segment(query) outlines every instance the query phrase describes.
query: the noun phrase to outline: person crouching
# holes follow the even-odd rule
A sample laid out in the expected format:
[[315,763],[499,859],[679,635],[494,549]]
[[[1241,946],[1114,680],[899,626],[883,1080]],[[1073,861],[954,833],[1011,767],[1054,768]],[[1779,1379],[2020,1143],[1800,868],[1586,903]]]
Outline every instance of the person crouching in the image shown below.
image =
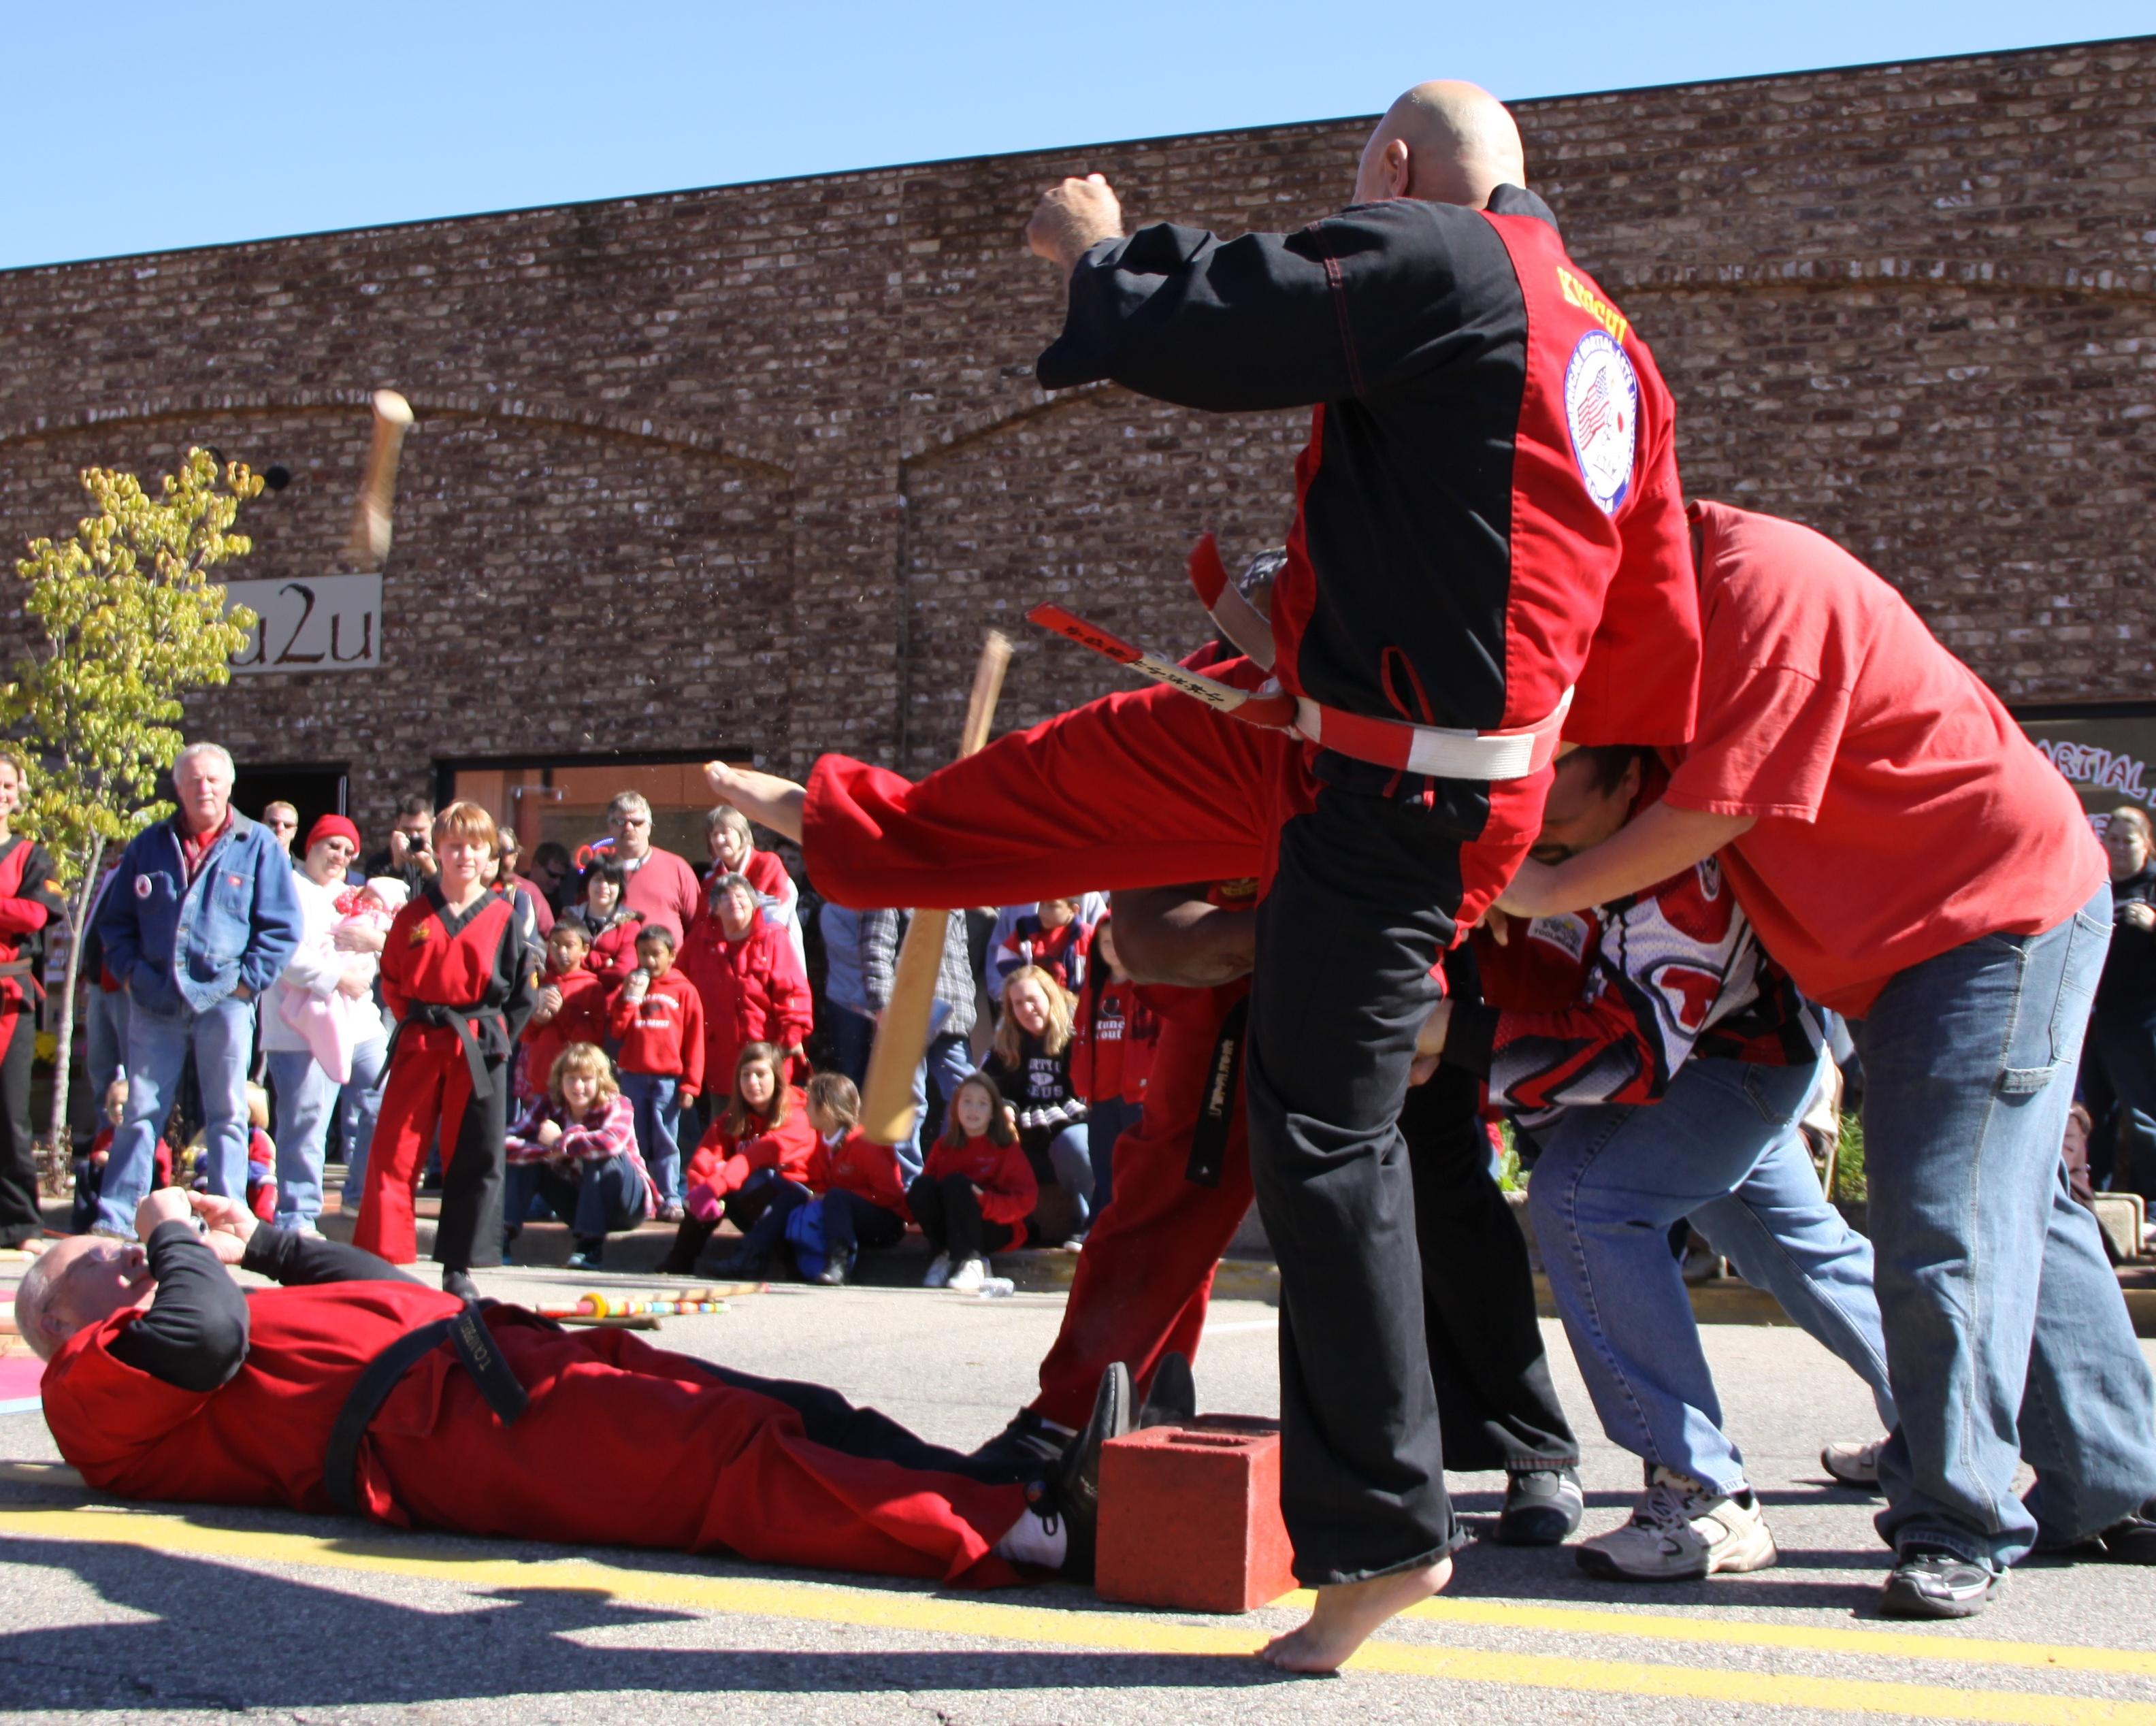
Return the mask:
[[[818,1144],[802,1091],[784,1082],[782,1051],[766,1041],[746,1045],[737,1057],[730,1102],[703,1137],[689,1166],[685,1216],[673,1248],[660,1268],[662,1274],[693,1275],[696,1260],[723,1218],[747,1236],[768,1206],[789,1182],[802,1184]],[[738,1251],[726,1261],[729,1274],[737,1274]]]
[[622,1093],[607,1056],[593,1042],[567,1044],[552,1062],[546,1096],[531,1106],[508,1138],[505,1254],[513,1245],[536,1196],[572,1230],[574,1249],[567,1267],[578,1270],[603,1269],[606,1235],[632,1229],[657,1210],[656,1192],[636,1142],[633,1107]]
[[964,1081],[952,1099],[945,1127],[907,1193],[908,1205],[936,1254],[924,1278],[924,1287],[977,1290],[988,1277],[987,1256],[1019,1240],[1039,1197],[1037,1180],[1020,1143],[1014,1117],[993,1080],[978,1072]]

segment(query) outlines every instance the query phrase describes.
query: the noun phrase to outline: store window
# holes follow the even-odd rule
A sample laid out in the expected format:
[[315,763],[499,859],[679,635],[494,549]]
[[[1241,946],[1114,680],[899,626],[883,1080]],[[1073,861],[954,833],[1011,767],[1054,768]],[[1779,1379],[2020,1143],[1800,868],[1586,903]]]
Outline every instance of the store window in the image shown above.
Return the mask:
[[2071,783],[2099,834],[2110,810],[2123,804],[2156,806],[2156,773],[2150,769],[2156,758],[2156,702],[2089,706],[2022,709],[2014,714],[2028,736]]
[[[654,845],[684,855],[701,871],[707,861],[705,817],[713,802],[701,770],[708,754],[692,758],[608,758],[598,762],[441,763],[437,769],[438,805],[455,798],[476,802],[515,830],[527,858],[540,844],[558,841],[577,858],[587,846],[610,838],[606,821],[608,806],[618,793],[640,792],[652,807]],[[745,758],[742,752],[715,751],[726,758]]]

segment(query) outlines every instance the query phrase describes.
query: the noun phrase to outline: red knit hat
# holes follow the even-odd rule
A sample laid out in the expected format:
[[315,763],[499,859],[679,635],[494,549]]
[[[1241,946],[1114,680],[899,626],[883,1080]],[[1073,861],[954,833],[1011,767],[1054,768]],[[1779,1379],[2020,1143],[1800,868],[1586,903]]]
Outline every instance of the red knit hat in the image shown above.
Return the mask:
[[310,829],[305,840],[305,850],[311,850],[316,844],[326,838],[337,837],[346,840],[357,855],[361,846],[360,835],[356,824],[346,816],[330,813],[319,818]]

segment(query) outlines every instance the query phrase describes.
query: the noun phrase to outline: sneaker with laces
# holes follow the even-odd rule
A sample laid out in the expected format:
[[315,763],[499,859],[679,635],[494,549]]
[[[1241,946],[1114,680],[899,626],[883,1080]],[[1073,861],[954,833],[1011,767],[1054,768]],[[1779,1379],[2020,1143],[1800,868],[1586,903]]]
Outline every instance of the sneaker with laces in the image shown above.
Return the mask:
[[1583,1543],[1576,1550],[1578,1565],[1591,1574],[1611,1580],[1654,1581],[1700,1580],[1717,1573],[1754,1571],[1774,1564],[1779,1555],[1755,1497],[1748,1486],[1729,1495],[1670,1468],[1656,1466],[1647,1488],[1625,1525]]
[[1860,1491],[1876,1492],[1879,1487],[1879,1459],[1885,1441],[1879,1439],[1866,1442],[1834,1441],[1825,1446],[1820,1453],[1820,1466],[1836,1483]]
[[1022,1480],[1036,1477],[1045,1467],[1052,1471],[1076,1434],[1071,1430],[1049,1420],[1029,1408],[1021,1409],[1003,1431],[971,1453],[974,1461],[1009,1465]]
[[1553,1546],[1561,1544],[1578,1528],[1584,1512],[1584,1493],[1576,1468],[1566,1467],[1510,1472],[1504,1503],[1491,1537],[1498,1544],[1521,1546]]
[[1882,1593],[1880,1610],[1887,1616],[1917,1618],[1958,1618],[1971,1616],[1980,1611],[2004,1584],[2004,1574],[1941,1549],[1916,1547],[1897,1553],[1896,1564]]
[[987,1266],[980,1257],[973,1256],[964,1260],[952,1271],[948,1277],[947,1286],[954,1292],[972,1292],[978,1290],[987,1278]]
[[932,1260],[924,1276],[922,1287],[936,1289],[945,1287],[951,1278],[952,1268],[950,1255],[947,1252],[939,1252]]

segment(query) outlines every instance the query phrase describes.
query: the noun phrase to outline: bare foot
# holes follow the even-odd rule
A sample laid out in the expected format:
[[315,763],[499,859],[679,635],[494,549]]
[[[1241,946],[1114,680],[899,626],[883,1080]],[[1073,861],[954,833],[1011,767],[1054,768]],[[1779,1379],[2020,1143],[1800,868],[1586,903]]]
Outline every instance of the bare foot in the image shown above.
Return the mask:
[[713,760],[704,764],[703,773],[712,793],[721,802],[738,809],[752,819],[799,844],[803,836],[802,814],[806,792],[802,784],[752,768]]
[[1452,1565],[1449,1557],[1425,1568],[1400,1572],[1354,1583],[1325,1586],[1317,1590],[1317,1604],[1306,1624],[1266,1645],[1258,1657],[1283,1671],[1316,1674],[1333,1672],[1383,1623],[1415,1604],[1440,1592],[1451,1579]]

